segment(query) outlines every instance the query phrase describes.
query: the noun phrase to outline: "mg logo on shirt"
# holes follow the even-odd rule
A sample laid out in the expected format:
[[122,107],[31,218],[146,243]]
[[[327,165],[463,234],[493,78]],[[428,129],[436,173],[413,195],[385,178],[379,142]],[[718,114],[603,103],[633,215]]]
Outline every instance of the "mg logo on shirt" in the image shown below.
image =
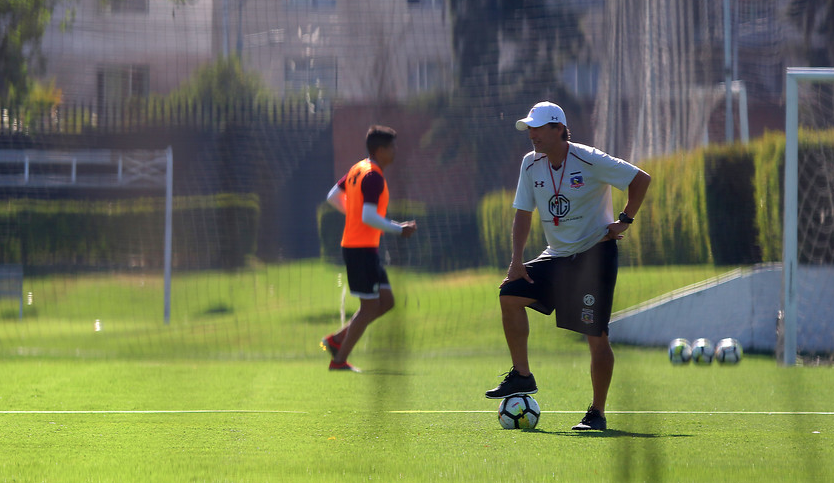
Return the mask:
[[565,196],[560,194],[557,201],[556,194],[550,198],[549,203],[549,211],[552,216],[556,217],[561,218],[565,216],[569,213],[570,209],[570,200]]

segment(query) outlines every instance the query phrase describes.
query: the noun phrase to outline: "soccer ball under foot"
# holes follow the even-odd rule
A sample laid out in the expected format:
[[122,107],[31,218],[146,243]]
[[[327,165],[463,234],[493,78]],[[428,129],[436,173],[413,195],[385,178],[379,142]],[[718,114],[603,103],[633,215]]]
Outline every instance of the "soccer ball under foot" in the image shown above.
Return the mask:
[[540,418],[540,409],[538,404],[534,398],[528,395],[523,395],[519,396],[511,396],[503,399],[498,408],[498,419],[502,427],[506,429],[531,429],[535,428]]

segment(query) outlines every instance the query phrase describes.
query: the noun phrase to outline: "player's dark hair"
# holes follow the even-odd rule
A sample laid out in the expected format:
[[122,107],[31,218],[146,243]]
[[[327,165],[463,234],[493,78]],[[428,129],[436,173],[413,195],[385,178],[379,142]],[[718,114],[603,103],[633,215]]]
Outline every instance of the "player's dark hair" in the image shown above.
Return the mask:
[[373,156],[378,148],[390,146],[392,142],[396,139],[397,134],[395,130],[389,127],[380,125],[371,125],[366,135],[366,147],[369,155]]
[[556,129],[557,125],[561,125],[565,128],[562,134],[562,140],[565,141],[569,141],[570,139],[570,132],[568,128],[568,127],[561,123],[548,123],[552,129]]

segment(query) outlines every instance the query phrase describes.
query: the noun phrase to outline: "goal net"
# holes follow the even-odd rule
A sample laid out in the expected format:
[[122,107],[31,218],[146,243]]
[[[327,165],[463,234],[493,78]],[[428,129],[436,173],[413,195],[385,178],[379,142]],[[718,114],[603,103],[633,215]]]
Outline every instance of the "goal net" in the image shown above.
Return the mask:
[[830,288],[834,285],[834,152],[831,141],[834,136],[834,68],[788,68],[787,73],[786,106],[786,142],[784,180],[783,309],[780,319],[780,340],[778,356],[787,365],[795,364],[798,353],[806,355],[829,353],[834,345],[834,299]]
[[[372,324],[358,351],[382,351],[396,344],[408,350],[506,352],[496,291],[510,260],[513,197],[522,156],[532,149],[528,136],[512,127],[539,100],[554,100],[566,110],[572,142],[591,145],[646,169],[653,177],[648,199],[620,245],[620,279],[615,296],[616,311],[740,268],[781,258],[756,252],[756,225],[738,229],[739,220],[754,220],[758,204],[749,185],[751,163],[745,147],[730,146],[723,152],[727,95],[733,90],[734,127],[745,133],[744,115],[749,108],[751,139],[782,126],[784,58],[799,49],[801,32],[772,1],[738,1],[729,39],[721,2],[621,1],[496,2],[433,0],[198,0],[75,0],[46,3],[52,17],[43,34],[18,52],[29,61],[31,77],[9,89],[13,76],[0,78],[0,188],[0,265],[23,266],[22,297],[0,296],[3,320],[19,320],[23,300],[23,324],[0,324],[0,354],[36,353],[248,358],[317,357],[320,338],[338,328],[359,306],[346,292],[347,281],[339,247],[343,218],[323,201],[329,189],[353,164],[367,155],[363,139],[370,124],[387,124],[398,131],[397,160],[385,174],[391,192],[390,219],[418,221],[418,232],[410,239],[383,236],[380,253],[390,272],[397,302],[389,324]],[[173,163],[171,200],[157,187],[128,191],[79,185],[79,181],[113,174],[116,153],[166,150],[170,145]],[[750,329],[742,310],[710,317],[717,334]],[[546,247],[540,225],[534,224],[525,256],[532,259]],[[59,160],[27,163],[17,155],[24,152],[62,153]],[[724,46],[735,54],[732,85],[726,85]],[[818,112],[814,126],[801,109],[800,124],[822,129],[831,112]],[[823,88],[817,101],[801,93],[799,106],[831,105]],[[170,263],[166,262],[165,226],[167,202],[171,205]],[[826,240],[820,238],[806,260],[825,259]],[[808,222],[825,218],[823,194],[815,187],[817,210]],[[557,333],[551,317],[534,319],[538,328]],[[614,190],[613,216],[625,205],[625,193]],[[679,308],[662,322],[687,320],[691,312]],[[775,337],[774,308],[768,308],[767,335]],[[800,191],[821,179],[805,180],[800,170]],[[548,347],[545,335],[531,342],[534,348]],[[677,335],[665,339],[634,342],[661,345]]]

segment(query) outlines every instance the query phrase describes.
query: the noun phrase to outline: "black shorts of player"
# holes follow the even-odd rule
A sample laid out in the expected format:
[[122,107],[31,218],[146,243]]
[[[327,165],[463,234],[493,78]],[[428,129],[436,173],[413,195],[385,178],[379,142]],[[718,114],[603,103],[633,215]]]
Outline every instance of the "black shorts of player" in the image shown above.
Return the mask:
[[361,299],[372,299],[379,298],[379,288],[387,289],[391,288],[386,271],[381,264],[377,248],[348,248],[342,247],[342,253],[346,268],[348,283],[351,295],[355,296]]
[[587,251],[569,257],[541,257],[525,263],[528,274],[536,283],[531,284],[522,278],[505,284],[499,294],[536,299],[528,307],[547,315],[555,311],[557,326],[587,335],[598,336],[608,333],[618,268],[618,248],[615,239],[597,244]]

